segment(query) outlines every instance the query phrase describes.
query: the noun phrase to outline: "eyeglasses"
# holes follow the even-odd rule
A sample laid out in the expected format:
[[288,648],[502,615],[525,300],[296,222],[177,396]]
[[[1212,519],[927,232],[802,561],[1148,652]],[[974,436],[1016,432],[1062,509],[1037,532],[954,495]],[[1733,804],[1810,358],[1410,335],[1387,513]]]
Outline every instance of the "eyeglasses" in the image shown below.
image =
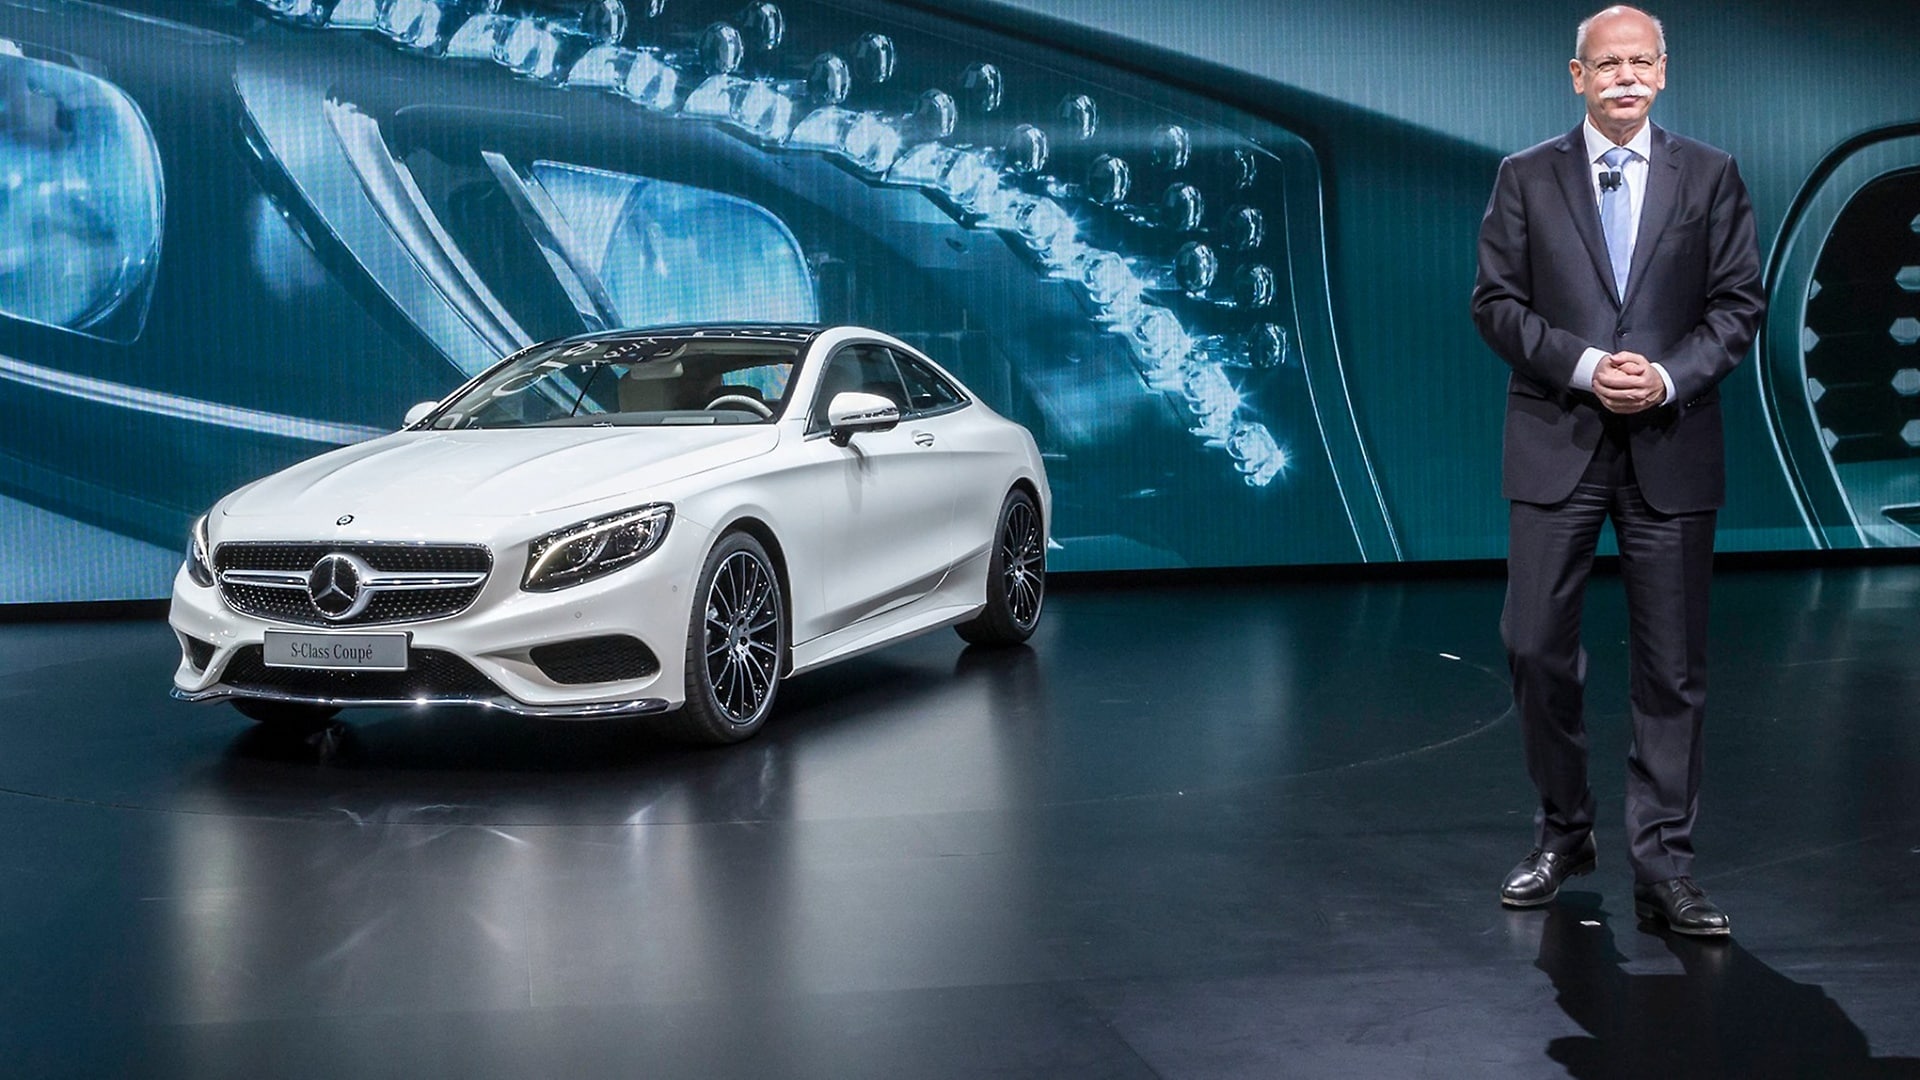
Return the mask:
[[1625,59],[1617,56],[1608,55],[1594,61],[1578,60],[1581,64],[1597,75],[1611,77],[1618,74],[1623,67],[1631,67],[1636,75],[1649,75],[1664,58],[1664,54],[1659,56],[1641,55]]

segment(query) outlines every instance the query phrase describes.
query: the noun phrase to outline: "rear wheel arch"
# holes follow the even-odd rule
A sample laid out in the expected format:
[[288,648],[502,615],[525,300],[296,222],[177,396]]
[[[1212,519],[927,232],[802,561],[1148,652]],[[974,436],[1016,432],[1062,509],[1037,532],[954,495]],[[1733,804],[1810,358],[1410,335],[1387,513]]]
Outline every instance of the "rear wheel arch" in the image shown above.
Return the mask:
[[1031,485],[1016,481],[1006,492],[996,515],[993,537],[988,555],[985,607],[974,617],[955,625],[956,633],[971,645],[1006,646],[1024,643],[1036,629],[1044,604],[1046,548],[1045,522],[1039,497]]
[[1010,486],[1009,490],[1020,490],[1025,492],[1033,501],[1043,537],[1048,533],[1049,523],[1046,518],[1047,510],[1037,485],[1030,477],[1022,476],[1017,478]]

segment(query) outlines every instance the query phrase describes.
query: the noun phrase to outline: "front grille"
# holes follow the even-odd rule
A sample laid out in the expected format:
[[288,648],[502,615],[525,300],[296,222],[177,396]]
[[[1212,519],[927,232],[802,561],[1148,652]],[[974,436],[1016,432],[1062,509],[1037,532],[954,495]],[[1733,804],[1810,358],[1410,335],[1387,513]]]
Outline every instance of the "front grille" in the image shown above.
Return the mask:
[[491,553],[483,545],[455,545],[394,542],[380,543],[291,543],[242,541],[219,544],[215,553],[215,570],[242,569],[306,571],[325,555],[335,553],[356,555],[376,569],[386,571],[484,572],[492,567]]
[[410,649],[407,671],[352,671],[270,667],[264,663],[261,646],[247,646],[238,650],[227,666],[220,682],[235,689],[268,691],[302,696],[350,700],[404,700],[416,698],[485,700],[502,695],[500,689],[476,669],[452,653],[429,649]]
[[[304,575],[328,554],[347,554],[360,559],[375,571],[391,573],[446,573],[487,574],[493,565],[490,551],[483,546],[400,543],[349,543],[345,544],[233,542],[218,545],[214,557],[216,574],[232,571],[274,571]],[[234,609],[269,621],[314,626],[360,626],[422,621],[456,615],[474,603],[484,585],[484,576],[478,583],[453,587],[415,588],[374,593],[364,610],[346,619],[329,619],[313,605],[303,584],[283,587],[221,580],[222,596]]]
[[563,684],[581,684],[636,679],[651,676],[659,671],[658,660],[646,645],[632,636],[610,635],[537,646],[530,650],[531,659],[550,680]]
[[274,588],[248,584],[225,583],[222,593],[236,609],[266,620],[316,626],[348,626],[420,621],[454,615],[468,607],[478,595],[480,586],[455,589],[429,589],[377,594],[364,612],[347,620],[329,620],[315,609],[304,589]]

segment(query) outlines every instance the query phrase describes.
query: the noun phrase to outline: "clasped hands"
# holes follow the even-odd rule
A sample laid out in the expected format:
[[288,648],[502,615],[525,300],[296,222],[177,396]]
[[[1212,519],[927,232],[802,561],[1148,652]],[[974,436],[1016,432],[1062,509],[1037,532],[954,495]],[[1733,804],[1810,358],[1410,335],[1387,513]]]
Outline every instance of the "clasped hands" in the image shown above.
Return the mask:
[[1604,356],[1593,372],[1592,389],[1604,407],[1617,414],[1631,414],[1657,407],[1664,402],[1666,395],[1665,383],[1646,356],[1633,352],[1623,351]]

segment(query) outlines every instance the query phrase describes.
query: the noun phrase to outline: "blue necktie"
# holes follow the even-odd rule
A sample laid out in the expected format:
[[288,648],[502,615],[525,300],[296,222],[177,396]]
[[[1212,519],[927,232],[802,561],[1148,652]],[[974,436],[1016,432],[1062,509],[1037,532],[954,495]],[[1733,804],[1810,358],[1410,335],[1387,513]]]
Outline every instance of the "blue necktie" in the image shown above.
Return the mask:
[[1608,169],[1619,176],[1619,182],[1610,188],[1603,187],[1600,204],[1601,222],[1618,295],[1624,298],[1632,251],[1630,194],[1625,180],[1624,165],[1635,156],[1630,149],[1615,146],[1601,157]]

